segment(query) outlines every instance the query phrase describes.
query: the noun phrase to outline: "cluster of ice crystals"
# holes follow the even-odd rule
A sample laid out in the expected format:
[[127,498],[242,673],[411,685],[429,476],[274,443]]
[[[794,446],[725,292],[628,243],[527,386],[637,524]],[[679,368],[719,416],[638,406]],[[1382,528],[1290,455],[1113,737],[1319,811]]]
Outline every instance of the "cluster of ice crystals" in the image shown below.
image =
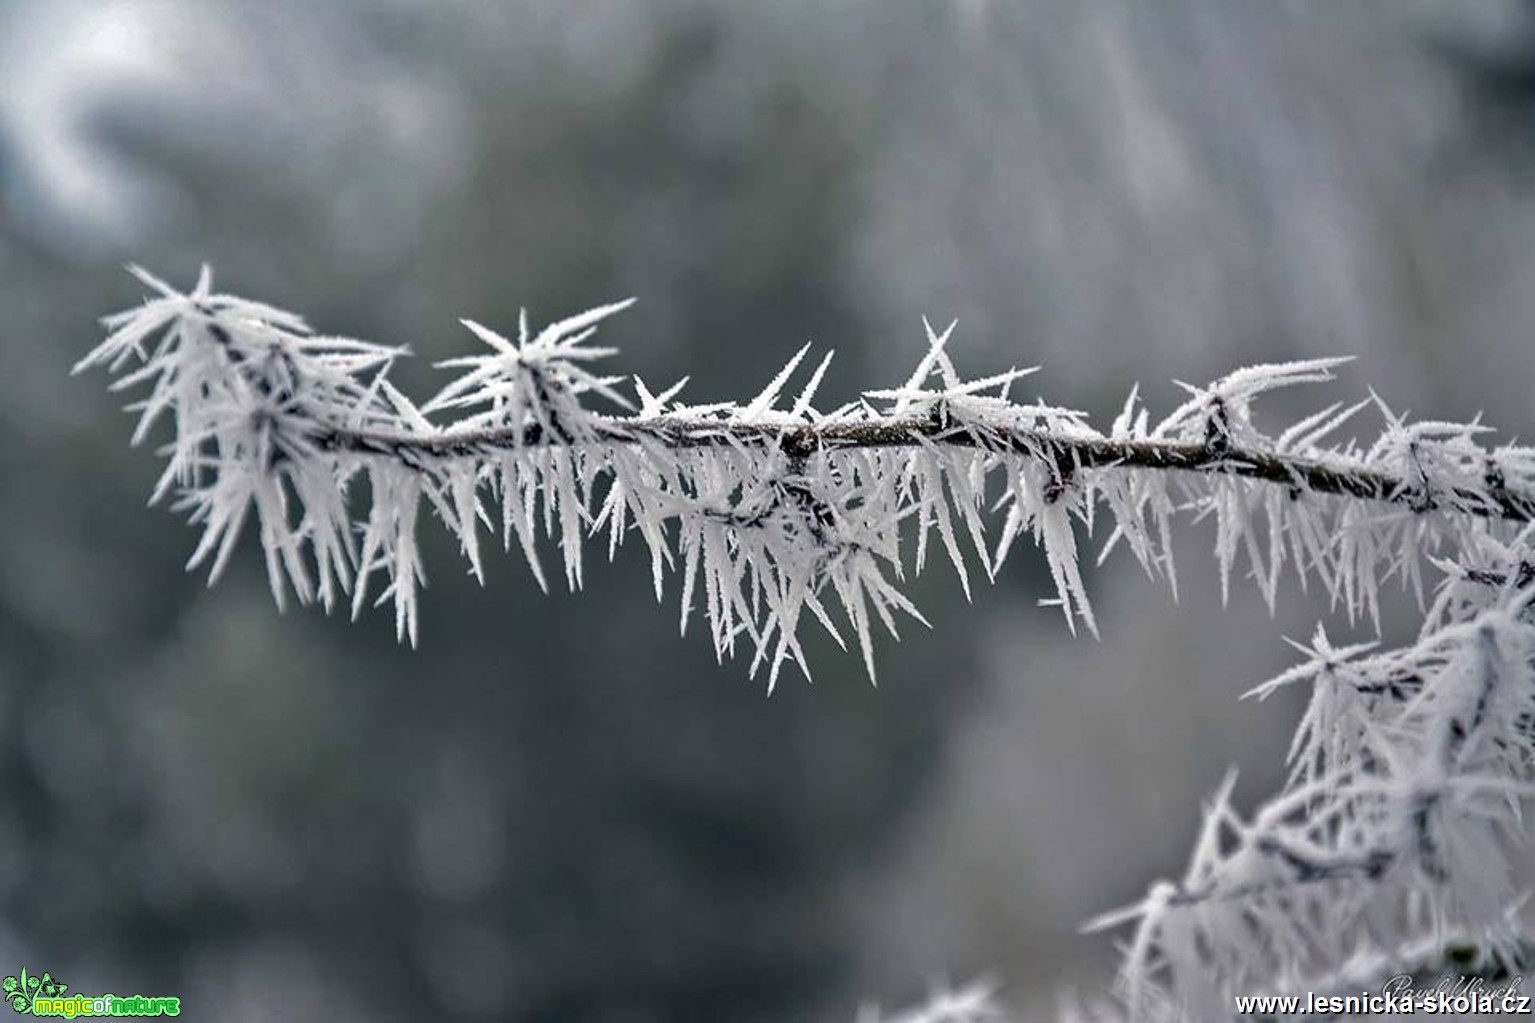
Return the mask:
[[1535,624],[1527,529],[1510,545],[1488,540],[1466,568],[1448,570],[1424,632],[1412,646],[1379,652],[1371,642],[1337,647],[1320,628],[1309,644],[1295,644],[1306,660],[1250,693],[1263,698],[1284,686],[1309,684],[1311,699],[1293,740],[1287,787],[1244,820],[1231,806],[1232,778],[1217,792],[1183,878],[1158,883],[1138,905],[1093,922],[1096,928],[1135,924],[1119,977],[1124,1005],[1131,1019],[1214,1018],[1232,1010],[1234,994],[1326,990],[1363,957],[1381,958],[1381,978],[1407,966],[1398,951],[1466,944],[1514,965],[1528,952],[1510,912],[1523,902],[1516,866],[1531,855],[1520,808],[1535,787]]

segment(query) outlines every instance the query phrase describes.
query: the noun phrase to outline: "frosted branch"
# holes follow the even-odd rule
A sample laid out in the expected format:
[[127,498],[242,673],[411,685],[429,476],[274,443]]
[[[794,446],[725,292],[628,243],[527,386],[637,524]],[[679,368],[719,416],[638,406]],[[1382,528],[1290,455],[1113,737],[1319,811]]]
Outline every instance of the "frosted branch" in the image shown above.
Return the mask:
[[[990,576],[1024,532],[1044,547],[1068,621],[1097,629],[1078,564],[1078,536],[1105,509],[1114,522],[1109,547],[1125,540],[1148,570],[1173,577],[1168,522],[1179,507],[1214,517],[1224,580],[1244,553],[1270,601],[1283,563],[1319,578],[1349,611],[1375,614],[1378,580],[1393,571],[1417,586],[1419,554],[1528,520],[1535,509],[1535,456],[1527,448],[1483,448],[1478,424],[1403,423],[1388,415],[1388,428],[1370,448],[1323,442],[1359,409],[1333,406],[1271,438],[1255,427],[1250,406],[1268,390],[1329,380],[1340,359],[1251,367],[1202,388],[1154,427],[1134,397],[1106,432],[1073,410],[1009,400],[1009,387],[1032,369],[962,380],[945,350],[950,333],[929,331],[929,351],[905,385],[823,413],[813,403],[827,360],[791,400],[784,395],[804,350],[751,402],[691,406],[634,382],[639,408],[631,414],[595,411],[591,399],[633,410],[617,379],[591,369],[613,352],[587,343],[600,324],[629,303],[603,306],[532,333],[523,317],[515,341],[466,320],[489,352],[443,363],[461,374],[419,407],[388,382],[389,368],[405,350],[312,335],[300,318],[276,308],[212,292],[208,274],[186,295],[137,270],[159,297],[106,321],[112,334],[76,368],[105,365],[121,374],[114,387],[149,386],[136,439],[166,415],[177,430],[157,497],[173,489],[205,533],[192,561],[222,571],[244,520],[255,510],[275,595],[331,604],[345,591],[360,610],[371,574],[384,572],[402,635],[416,636],[417,593],[425,575],[415,547],[416,505],[424,499],[457,536],[475,574],[484,577],[478,529],[499,516],[503,543],[516,542],[542,586],[539,532],[557,539],[569,585],[579,586],[586,535],[604,528],[611,550],[636,531],[649,546],[658,595],[667,569],[682,569],[683,626],[700,596],[719,657],[744,638],[773,680],[787,661],[805,668],[798,627],[807,612],[842,642],[825,600],[834,597],[873,675],[872,623],[894,632],[896,614],[921,618],[898,589],[902,522],[915,518],[919,570],[934,528],[968,593],[971,560]],[[373,509],[357,523],[344,496],[354,480],[366,480]],[[999,539],[989,541],[983,508],[1005,513]]]

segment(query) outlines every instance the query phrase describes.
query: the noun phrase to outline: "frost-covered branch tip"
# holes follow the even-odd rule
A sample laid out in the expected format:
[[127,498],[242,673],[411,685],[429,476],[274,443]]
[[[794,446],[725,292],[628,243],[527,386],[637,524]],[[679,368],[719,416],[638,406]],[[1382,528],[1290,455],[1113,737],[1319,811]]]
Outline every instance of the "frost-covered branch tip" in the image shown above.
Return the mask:
[[1462,945],[1509,970],[1530,966],[1528,938],[1515,915],[1526,895],[1520,867],[1531,853],[1520,807],[1535,790],[1535,582],[1530,569],[1532,529],[1506,544],[1486,538],[1456,564],[1442,564],[1444,578],[1416,644],[1382,652],[1372,643],[1335,646],[1320,627],[1309,644],[1295,644],[1305,661],[1249,693],[1263,699],[1283,687],[1308,684],[1312,695],[1291,747],[1286,788],[1245,819],[1232,808],[1232,775],[1205,811],[1205,824],[1183,878],[1154,885],[1142,903],[1094,922],[1092,929],[1134,924],[1120,975],[1120,996],[1131,1020],[1229,1017],[1236,994],[1359,991],[1398,973]]
[[[1390,573],[1418,586],[1420,557],[1508,531],[1535,514],[1535,454],[1527,447],[1482,447],[1480,424],[1407,423],[1388,412],[1382,435],[1367,447],[1331,439],[1365,404],[1329,407],[1274,436],[1257,428],[1252,403],[1274,389],[1330,380],[1339,358],[1246,368],[1200,389],[1155,423],[1133,393],[1113,424],[1100,430],[1078,411],[1008,396],[1025,368],[967,381],[946,352],[952,329],[928,332],[928,351],[905,383],[823,411],[815,402],[830,354],[793,390],[804,348],[750,401],[691,405],[678,398],[683,382],[659,390],[596,370],[613,351],[589,343],[598,326],[630,303],[604,305],[533,332],[523,315],[514,339],[465,320],[487,351],[441,363],[458,375],[419,406],[389,383],[389,370],[405,349],[313,334],[297,315],[212,290],[207,270],[186,294],[135,268],[156,296],[105,321],[110,336],[75,368],[103,366],[119,375],[113,389],[145,388],[135,442],[164,417],[175,427],[155,499],[170,493],[204,532],[190,562],[221,573],[244,523],[255,512],[274,596],[331,606],[348,593],[357,614],[380,573],[401,635],[417,639],[417,593],[424,580],[415,529],[423,501],[456,534],[472,571],[483,579],[482,528],[519,547],[539,584],[548,587],[540,549],[546,537],[559,548],[567,584],[579,586],[587,539],[604,534],[610,552],[636,532],[648,547],[658,597],[668,572],[680,573],[682,627],[701,603],[718,657],[745,643],[772,682],[787,661],[805,668],[800,626],[811,616],[839,642],[856,641],[872,677],[874,622],[895,634],[898,616],[922,618],[898,586],[908,566],[920,570],[935,534],[968,594],[973,567],[991,576],[1023,533],[1043,547],[1067,620],[1097,630],[1079,566],[1078,542],[1108,516],[1106,550],[1124,541],[1148,571],[1175,579],[1168,536],[1177,509],[1214,519],[1223,581],[1243,558],[1271,602],[1283,565],[1320,580],[1348,612],[1375,614],[1377,584]],[[364,484],[371,504],[359,520],[348,494]],[[909,563],[901,550],[912,533],[916,547]]]

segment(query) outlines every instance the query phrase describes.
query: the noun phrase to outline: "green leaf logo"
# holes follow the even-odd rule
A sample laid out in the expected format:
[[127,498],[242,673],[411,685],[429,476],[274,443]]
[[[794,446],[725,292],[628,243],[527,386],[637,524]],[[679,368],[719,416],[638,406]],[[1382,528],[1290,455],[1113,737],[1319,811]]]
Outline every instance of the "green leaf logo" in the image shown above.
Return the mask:
[[31,976],[23,966],[19,976],[11,975],[0,980],[0,992],[3,992],[3,999],[18,1013],[26,1014],[32,1010],[35,999],[39,997],[49,998],[60,997],[68,990],[68,985],[53,978],[47,971],[40,976]]

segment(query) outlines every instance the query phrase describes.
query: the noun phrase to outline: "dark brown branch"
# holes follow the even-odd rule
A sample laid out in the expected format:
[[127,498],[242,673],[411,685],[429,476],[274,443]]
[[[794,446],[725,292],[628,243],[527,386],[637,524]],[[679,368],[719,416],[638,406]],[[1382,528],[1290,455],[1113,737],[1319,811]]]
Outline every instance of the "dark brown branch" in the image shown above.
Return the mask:
[[[930,417],[910,417],[871,422],[837,422],[792,427],[665,416],[640,419],[597,418],[592,440],[605,444],[636,442],[647,437],[678,450],[731,444],[775,445],[791,456],[804,457],[817,450],[912,447],[924,442],[955,447],[980,448],[1051,460],[1063,480],[1077,470],[1119,467],[1238,476],[1301,490],[1401,505],[1417,512],[1443,510],[1519,522],[1535,521],[1535,497],[1500,487],[1428,491],[1421,485],[1363,465],[1338,465],[1280,453],[1244,448],[1229,441],[1215,446],[1204,442],[1061,437],[1044,430],[985,427],[984,433]],[[431,437],[330,428],[310,437],[322,450],[389,457],[419,465],[425,459],[483,458],[518,448],[550,443],[579,444],[580,440],[547,437],[535,423],[521,430],[446,430]]]

